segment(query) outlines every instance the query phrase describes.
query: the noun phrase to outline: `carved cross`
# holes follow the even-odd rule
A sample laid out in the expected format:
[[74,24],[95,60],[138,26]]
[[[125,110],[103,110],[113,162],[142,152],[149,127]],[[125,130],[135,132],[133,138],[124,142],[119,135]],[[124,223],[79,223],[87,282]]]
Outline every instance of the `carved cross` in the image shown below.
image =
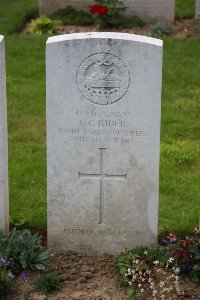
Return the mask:
[[79,172],[78,173],[78,178],[81,179],[87,178],[92,179],[99,179],[100,181],[100,211],[99,224],[103,224],[104,218],[104,183],[106,179],[110,179],[127,180],[127,173],[125,174],[120,175],[116,174],[106,174],[105,171],[105,154],[106,148],[99,148],[100,152],[100,172],[95,174],[87,174]]

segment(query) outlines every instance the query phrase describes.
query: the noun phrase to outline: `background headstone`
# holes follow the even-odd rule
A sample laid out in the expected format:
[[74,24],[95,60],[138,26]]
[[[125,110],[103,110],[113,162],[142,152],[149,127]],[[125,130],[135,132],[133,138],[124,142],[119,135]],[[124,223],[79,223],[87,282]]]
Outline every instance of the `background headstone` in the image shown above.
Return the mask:
[[[175,16],[175,0],[123,0],[124,4],[128,7],[125,14],[129,16],[134,15],[141,17],[145,22],[151,22],[162,19],[173,23]],[[74,7],[79,10],[88,10],[90,5],[94,4],[94,0],[82,0],[84,1],[76,0],[40,0],[40,15],[49,15],[56,11],[56,10],[64,8],[69,5]]]
[[0,35],[0,229],[7,233],[8,231],[9,218],[8,213],[8,158],[7,137],[7,110],[6,93],[6,89],[5,66],[5,52],[4,37]]
[[196,18],[200,17],[200,0],[196,0],[196,5],[195,12],[195,16]]
[[162,70],[162,41],[156,39],[128,34],[112,33],[81,33],[60,36],[49,38],[47,44],[47,125],[48,229],[48,245],[52,250],[59,251],[73,250],[88,254],[118,253],[124,249],[157,241],[159,165],[161,92]]

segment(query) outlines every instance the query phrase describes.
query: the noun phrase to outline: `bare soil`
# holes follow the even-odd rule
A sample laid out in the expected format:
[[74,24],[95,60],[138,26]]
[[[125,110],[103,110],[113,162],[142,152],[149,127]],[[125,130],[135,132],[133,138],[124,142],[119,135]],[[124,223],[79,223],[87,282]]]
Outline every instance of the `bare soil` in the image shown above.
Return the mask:
[[[178,38],[184,38],[191,34],[193,21],[194,20],[190,19],[189,20],[185,20],[177,21],[173,24],[172,32],[171,36]],[[70,25],[64,26],[66,25],[61,25],[60,30],[60,34],[76,33],[81,32],[94,32],[103,31],[98,29],[94,26],[84,26]],[[120,32],[136,34],[149,36],[150,34],[150,28],[149,26],[145,26],[143,27],[123,28],[124,29],[114,28],[109,28],[103,30],[106,32]]]

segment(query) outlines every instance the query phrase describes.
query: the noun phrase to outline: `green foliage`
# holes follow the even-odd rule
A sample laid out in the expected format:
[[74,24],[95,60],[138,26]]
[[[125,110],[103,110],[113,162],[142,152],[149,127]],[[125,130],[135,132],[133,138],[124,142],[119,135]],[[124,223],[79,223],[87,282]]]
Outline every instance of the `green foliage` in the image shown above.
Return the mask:
[[17,273],[21,272],[23,270],[46,270],[48,258],[46,255],[47,248],[40,248],[40,238],[35,234],[33,236],[29,230],[25,230],[19,231],[14,228],[9,234],[8,236],[4,235],[0,230],[0,252],[7,258],[13,262],[13,266],[12,270]]
[[35,281],[35,286],[36,290],[43,292],[47,294],[48,293],[52,293],[52,292],[60,290],[60,282],[58,277],[53,273],[47,273],[37,278],[36,283]]
[[[179,269],[175,267],[177,266],[175,259],[172,258],[170,253],[166,247],[157,245],[152,245],[148,247],[138,247],[122,253],[117,257],[116,266],[117,271],[119,272],[121,281],[125,286],[129,287],[127,291],[130,300],[135,300],[141,292],[145,297],[146,293],[151,293],[153,297],[160,299],[169,299],[167,298],[169,290],[175,298],[176,300],[176,296],[182,294],[179,287],[178,276]],[[162,288],[165,286],[165,289]]]
[[[94,4],[90,7],[90,12],[92,15],[95,25],[100,28],[103,28],[115,25],[116,26],[118,26],[118,21],[120,24],[120,19],[124,19],[120,16],[120,12],[125,10],[125,7],[122,1],[116,0],[96,0]],[[121,20],[121,25],[123,24]]]
[[12,275],[11,268],[13,264],[13,263],[4,259],[0,253],[0,297],[3,297],[9,294],[15,289],[16,285],[16,281],[13,274]]
[[135,289],[128,288],[127,293],[130,300],[137,300],[137,298],[139,294],[137,290]]
[[171,24],[165,21],[159,21],[154,24],[150,26],[150,33],[152,37],[163,37],[171,34],[172,30]]
[[127,18],[121,17],[122,16],[118,16],[116,17],[111,17],[109,18],[107,26],[109,26],[117,28],[126,28],[139,27],[143,27],[145,24],[139,17],[135,16]]
[[190,18],[194,17],[195,11],[195,0],[176,0],[176,18],[179,19],[183,19]]
[[[138,17],[133,16],[129,18],[125,18],[119,15],[109,14],[102,16],[93,15],[90,13],[83,11],[78,11],[74,8],[70,6],[67,7],[67,8],[59,10],[53,14],[52,14],[51,18],[60,20],[63,24],[68,25],[79,25],[81,26],[92,25],[96,24],[98,27],[102,27],[109,26],[123,28],[140,27],[144,26],[144,22]],[[112,8],[112,11],[114,11],[114,8]]]
[[[172,242],[169,236],[164,239],[163,238],[163,242],[166,246],[166,249],[169,254],[173,257],[177,264],[180,270],[180,274],[182,274],[190,277],[193,281],[198,282],[200,281],[200,227],[196,227],[194,230],[196,236],[186,237],[183,239],[174,238]],[[174,233],[173,236],[175,237]]]
[[50,18],[43,16],[40,17],[32,20],[28,28],[27,33],[39,35],[46,34],[50,35],[57,34],[59,30],[59,25],[60,27],[61,22],[57,20],[51,20]]
[[32,18],[37,16],[38,14],[38,1],[36,0],[19,0],[15,1],[11,0],[0,0],[0,34],[6,35],[7,34],[11,34],[17,32],[23,25],[25,21],[26,20],[32,17]]
[[82,26],[91,25],[93,24],[93,20],[91,15],[87,12],[82,11],[78,11],[74,8],[70,6],[66,7],[68,8],[58,10],[58,11],[53,14],[52,14],[51,18],[59,20],[65,25],[78,25]]

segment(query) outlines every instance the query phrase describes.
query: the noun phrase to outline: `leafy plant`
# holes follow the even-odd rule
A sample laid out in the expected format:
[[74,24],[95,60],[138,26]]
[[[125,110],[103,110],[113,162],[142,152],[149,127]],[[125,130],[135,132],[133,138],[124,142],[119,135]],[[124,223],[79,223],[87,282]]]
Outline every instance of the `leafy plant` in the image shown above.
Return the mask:
[[10,261],[5,260],[0,254],[0,296],[4,296],[9,294],[13,291],[16,286],[16,282],[14,276],[11,271],[11,267],[13,266],[13,263]]
[[112,26],[113,22],[119,17],[119,13],[125,10],[125,7],[122,1],[116,0],[96,0],[94,6],[93,4],[90,8],[90,13],[92,14],[95,24],[99,27],[101,27]]
[[165,21],[159,21],[154,24],[150,26],[150,30],[151,36],[156,37],[163,37],[171,34],[172,30],[171,24]]
[[70,6],[66,7],[68,8],[58,10],[58,11],[51,15],[51,18],[60,20],[64,25],[82,25],[80,26],[92,25],[94,22],[92,16],[87,12],[82,11],[78,11],[74,8]]
[[41,16],[41,17],[32,20],[28,28],[27,33],[39,35],[48,34],[48,35],[57,34],[59,30],[59,25],[60,27],[61,22],[57,20],[52,20],[49,18],[45,16]]
[[116,266],[117,270],[121,276],[121,283],[129,287],[127,290],[128,296],[130,300],[135,300],[139,294],[143,294],[144,296],[148,293],[152,294],[153,298],[162,299],[167,299],[168,295],[173,295],[173,299],[177,299],[178,296],[182,294],[182,293],[179,287],[179,278],[178,276],[179,270],[176,265],[176,261],[170,255],[170,254],[164,246],[153,245],[149,247],[139,247],[120,254],[117,259]]
[[170,235],[163,239],[163,244],[165,244],[168,252],[173,257],[177,264],[180,270],[180,273],[190,277],[193,281],[198,282],[200,281],[200,227],[196,227],[194,230],[196,236],[188,237],[183,238],[185,239],[177,239],[174,233],[174,242],[171,241],[169,237]]
[[60,282],[58,277],[53,273],[47,273],[37,278],[36,283],[35,281],[35,286],[36,290],[38,290],[45,293],[51,293],[55,291],[60,290]]
[[29,230],[25,230],[19,231],[14,228],[9,234],[8,236],[4,235],[0,230],[0,252],[7,258],[13,262],[12,270],[17,273],[21,272],[23,270],[46,270],[48,258],[46,255],[47,248],[40,248],[40,238],[35,233],[33,236]]

